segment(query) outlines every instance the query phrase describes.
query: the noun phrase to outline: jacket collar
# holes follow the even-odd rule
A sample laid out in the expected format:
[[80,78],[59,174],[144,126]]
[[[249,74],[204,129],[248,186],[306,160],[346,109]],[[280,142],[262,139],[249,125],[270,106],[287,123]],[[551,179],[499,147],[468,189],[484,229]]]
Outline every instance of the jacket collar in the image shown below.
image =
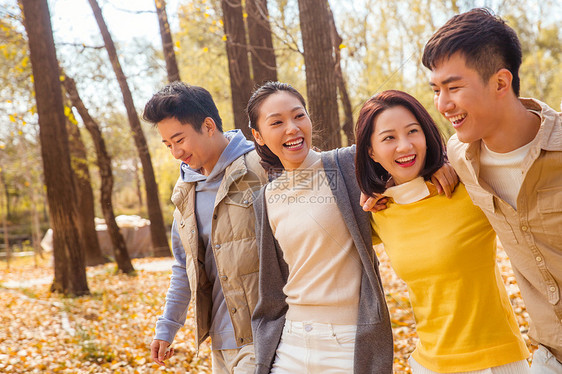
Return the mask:
[[541,118],[541,125],[537,134],[538,141],[540,148],[549,151],[562,151],[562,116],[546,104],[535,99],[531,99],[521,98],[520,100],[528,110],[536,111]]
[[[224,176],[218,189],[217,196],[215,201],[221,201],[228,192],[232,183],[234,183],[247,173],[247,168],[244,159],[245,155],[242,155],[235,159],[230,165],[226,167]],[[172,194],[171,199],[175,206],[183,213],[187,208],[187,204],[193,199],[189,199],[190,194],[194,193],[194,189],[196,185],[196,181],[192,182],[184,182],[181,177],[180,177],[176,183]]]
[[244,154],[236,159],[225,169],[225,173],[220,185],[218,189],[217,195],[215,201],[215,205],[223,199],[228,193],[231,187],[231,185],[247,174],[248,170],[245,163]]

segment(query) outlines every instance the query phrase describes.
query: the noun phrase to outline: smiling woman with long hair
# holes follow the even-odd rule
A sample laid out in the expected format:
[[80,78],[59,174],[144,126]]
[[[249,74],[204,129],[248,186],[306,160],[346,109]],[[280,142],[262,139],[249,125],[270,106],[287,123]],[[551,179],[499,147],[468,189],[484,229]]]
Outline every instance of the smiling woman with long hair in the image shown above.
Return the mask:
[[255,91],[248,104],[247,110],[258,153],[262,158],[262,164],[275,179],[268,184],[254,203],[260,259],[259,299],[252,320],[256,352],[257,373],[371,373],[386,374],[392,372],[393,348],[390,321],[378,269],[376,256],[372,248],[368,215],[358,204],[360,192],[354,178],[354,147],[324,152],[312,151],[312,125],[302,95],[288,84],[270,81]]
[[365,103],[360,112],[356,127],[357,144],[356,175],[361,190],[367,195],[378,193],[390,197],[388,208],[372,214],[373,243],[383,243],[396,273],[406,282],[415,318],[419,343],[409,360],[415,374],[457,373],[486,374],[509,374],[530,373],[526,359],[529,354],[521,335],[496,263],[496,235],[483,212],[473,204],[464,186],[460,183],[450,200],[436,194],[436,188],[429,180],[430,174],[443,165],[445,148],[440,134],[430,115],[417,100],[405,92],[390,90],[375,95]]

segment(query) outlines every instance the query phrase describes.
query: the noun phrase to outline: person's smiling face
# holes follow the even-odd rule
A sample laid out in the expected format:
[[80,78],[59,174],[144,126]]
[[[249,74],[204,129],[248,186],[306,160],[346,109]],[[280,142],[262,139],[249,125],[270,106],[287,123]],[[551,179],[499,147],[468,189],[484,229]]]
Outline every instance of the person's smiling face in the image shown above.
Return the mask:
[[466,66],[465,58],[460,53],[456,53],[440,62],[430,73],[430,84],[434,92],[434,103],[439,112],[451,123],[461,141],[467,143],[488,137],[493,130],[498,110],[491,77],[486,83],[476,70]]
[[258,131],[252,131],[259,145],[266,145],[280,160],[286,170],[292,170],[298,168],[306,158],[311,147],[312,135],[312,124],[307,112],[298,98],[290,93],[284,91],[280,91],[271,95],[265,99],[259,108],[259,112],[257,124]]
[[402,106],[396,106],[385,110],[375,118],[373,131],[371,138],[370,156],[374,161],[379,163],[392,177],[396,184],[401,184],[412,180],[419,176],[425,164],[426,152],[426,139],[422,128],[418,121],[412,112]]
[[210,137],[209,130],[205,123],[201,126],[201,132],[196,131],[192,125],[188,124],[183,124],[175,118],[171,117],[163,120],[157,123],[158,130],[162,138],[162,142],[168,147],[173,157],[187,164],[191,168],[195,170],[199,170],[203,168],[202,173],[211,171],[204,168],[212,158],[210,154],[209,148]]

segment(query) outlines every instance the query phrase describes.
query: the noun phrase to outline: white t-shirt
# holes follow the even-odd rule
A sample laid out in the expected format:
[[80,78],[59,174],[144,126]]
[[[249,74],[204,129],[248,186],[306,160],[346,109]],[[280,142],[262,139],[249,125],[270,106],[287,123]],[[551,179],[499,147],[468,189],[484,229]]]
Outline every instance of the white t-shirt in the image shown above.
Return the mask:
[[499,153],[492,151],[481,141],[480,166],[480,178],[488,184],[498,196],[509,204],[515,209],[517,209],[517,197],[524,178],[524,171],[522,167],[523,163],[531,148],[534,141],[531,142],[513,151],[505,153]]

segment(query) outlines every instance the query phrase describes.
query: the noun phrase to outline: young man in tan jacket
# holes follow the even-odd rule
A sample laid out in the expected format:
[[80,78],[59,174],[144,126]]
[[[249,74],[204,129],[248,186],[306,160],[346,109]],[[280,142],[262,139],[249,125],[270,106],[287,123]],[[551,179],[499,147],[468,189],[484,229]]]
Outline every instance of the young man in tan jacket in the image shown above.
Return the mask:
[[157,127],[163,142],[170,150],[174,158],[181,161],[180,176],[173,191],[172,200],[176,207],[172,229],[172,249],[176,262],[172,267],[172,274],[163,314],[157,319],[155,336],[151,346],[151,357],[160,365],[174,353],[170,346],[177,332],[184,324],[190,300],[194,300],[196,346],[211,336],[213,373],[223,374],[240,373],[253,373],[255,369],[251,316],[258,299],[258,258],[255,234],[255,220],[253,206],[253,192],[268,180],[253,146],[238,129],[223,133],[221,118],[209,92],[202,88],[174,81],[153,96],[146,105],[143,118]]
[[529,335],[539,347],[533,356],[532,372],[541,374],[562,373],[562,115],[538,100],[519,98],[519,79],[518,72],[522,59],[521,47],[516,33],[500,19],[485,9],[475,9],[453,17],[432,36],[425,47],[422,62],[431,71],[430,84],[435,92],[434,101],[441,114],[450,121],[456,132],[448,142],[448,157],[473,200],[486,214],[510,258],[516,278],[532,322]]

